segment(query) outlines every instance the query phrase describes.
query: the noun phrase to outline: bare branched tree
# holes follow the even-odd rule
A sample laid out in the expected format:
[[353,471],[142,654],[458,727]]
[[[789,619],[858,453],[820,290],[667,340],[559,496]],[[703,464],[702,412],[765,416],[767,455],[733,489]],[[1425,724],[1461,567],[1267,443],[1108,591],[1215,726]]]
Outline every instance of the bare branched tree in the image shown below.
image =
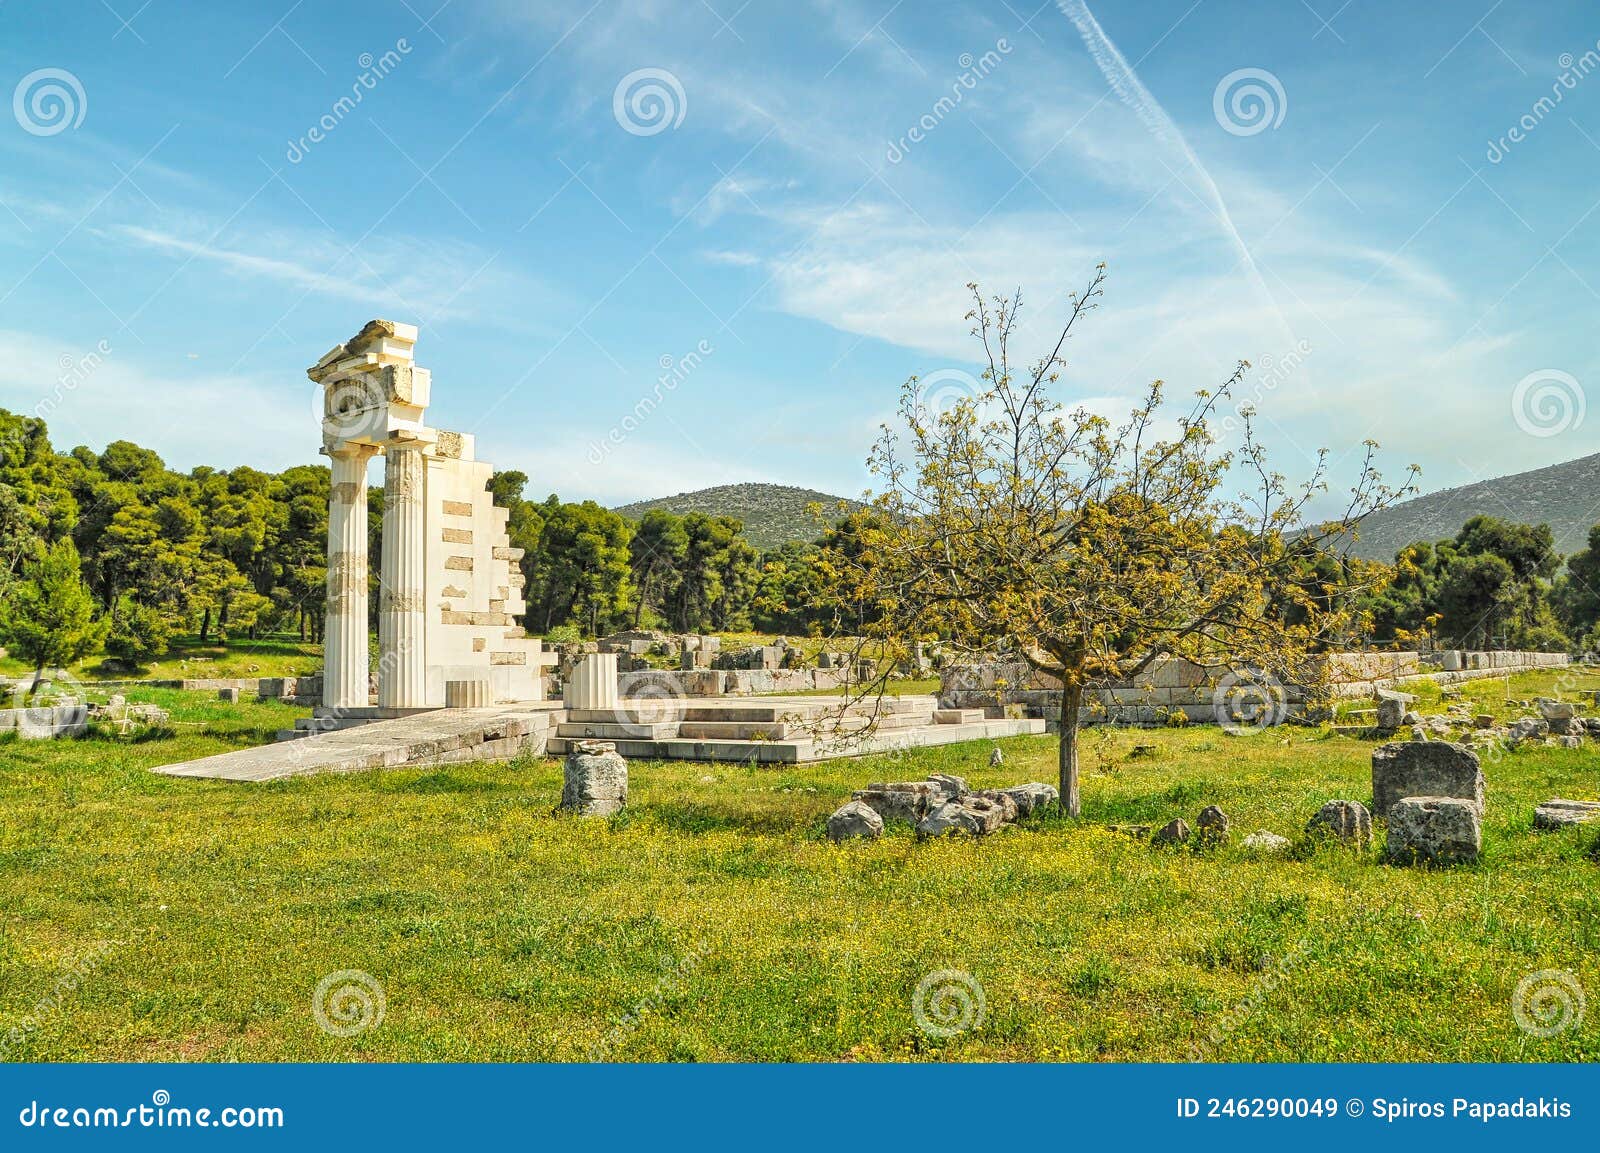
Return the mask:
[[1347,504],[1332,520],[1307,522],[1312,502],[1328,491],[1326,449],[1304,481],[1294,485],[1270,467],[1249,405],[1236,406],[1243,442],[1233,451],[1221,451],[1213,429],[1249,367],[1244,361],[1218,389],[1200,392],[1175,419],[1164,412],[1164,384],[1156,380],[1120,424],[1054,399],[1068,341],[1101,297],[1106,272],[1101,265],[1082,294],[1073,294],[1055,346],[1023,372],[1013,365],[1012,344],[1022,306],[1021,295],[986,300],[973,284],[972,330],[985,362],[980,393],[928,411],[915,376],[902,388],[900,429],[886,426],[868,461],[882,486],[849,549],[828,556],[843,603],[873,606],[865,632],[882,657],[877,681],[854,686],[853,698],[883,693],[893,664],[918,640],[938,640],[948,654],[1011,654],[1060,693],[1060,793],[1065,812],[1080,814],[1077,732],[1086,694],[1102,683],[1134,680],[1165,657],[1297,682],[1306,678],[1309,655],[1352,634],[1352,595],[1381,577],[1381,569],[1335,562],[1363,517],[1411,493],[1414,467],[1400,488],[1387,487],[1374,466],[1376,444],[1369,441]]

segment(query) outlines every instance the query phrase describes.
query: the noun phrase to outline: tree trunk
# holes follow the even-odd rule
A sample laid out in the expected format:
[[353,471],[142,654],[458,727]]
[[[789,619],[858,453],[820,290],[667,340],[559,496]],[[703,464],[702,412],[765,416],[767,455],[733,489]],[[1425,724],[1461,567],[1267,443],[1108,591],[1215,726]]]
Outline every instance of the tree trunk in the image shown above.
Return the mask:
[[36,669],[33,679],[33,682],[29,693],[30,697],[38,693],[43,679],[44,664],[42,660]]
[[1060,736],[1058,757],[1059,775],[1059,802],[1063,813],[1074,818],[1081,817],[1077,744],[1078,720],[1083,694],[1082,685],[1068,685],[1064,688],[1059,720]]
[[212,614],[211,608],[209,606],[204,610],[199,637],[200,644],[204,644],[208,641],[209,637]]

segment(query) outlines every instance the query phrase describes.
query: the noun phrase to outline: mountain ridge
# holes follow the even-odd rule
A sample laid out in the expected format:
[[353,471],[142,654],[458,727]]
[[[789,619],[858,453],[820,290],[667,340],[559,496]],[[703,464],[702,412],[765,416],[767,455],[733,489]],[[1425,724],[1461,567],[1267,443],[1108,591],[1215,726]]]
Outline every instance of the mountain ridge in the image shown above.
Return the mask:
[[808,488],[759,482],[716,486],[670,496],[637,501],[615,507],[613,511],[635,522],[652,509],[662,509],[680,516],[690,512],[735,517],[744,522],[744,535],[759,549],[771,551],[786,543],[814,541],[821,536],[824,526],[806,512],[807,505],[821,503],[829,520],[833,509],[840,501],[856,507],[860,502]]
[[1391,562],[1399,549],[1419,541],[1433,542],[1454,537],[1464,523],[1474,515],[1488,515],[1515,522],[1550,525],[1557,553],[1570,554],[1586,547],[1589,528],[1600,520],[1600,453],[1564,462],[1449,488],[1419,496],[1364,519],[1351,553],[1362,558]]

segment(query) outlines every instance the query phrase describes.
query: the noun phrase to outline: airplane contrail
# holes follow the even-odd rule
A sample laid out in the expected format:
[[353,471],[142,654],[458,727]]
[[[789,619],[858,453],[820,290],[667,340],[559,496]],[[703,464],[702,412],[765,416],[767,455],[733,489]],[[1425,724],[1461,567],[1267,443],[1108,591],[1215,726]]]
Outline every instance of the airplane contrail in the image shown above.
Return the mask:
[[1180,154],[1202,183],[1214,215],[1236,249],[1254,284],[1276,315],[1290,348],[1295,346],[1293,331],[1266,283],[1254,259],[1231,218],[1220,190],[1175,123],[1145,86],[1098,22],[1083,0],[1057,0],[1058,7],[1075,26],[1099,69],[1118,98],[1132,110],[1153,136]]

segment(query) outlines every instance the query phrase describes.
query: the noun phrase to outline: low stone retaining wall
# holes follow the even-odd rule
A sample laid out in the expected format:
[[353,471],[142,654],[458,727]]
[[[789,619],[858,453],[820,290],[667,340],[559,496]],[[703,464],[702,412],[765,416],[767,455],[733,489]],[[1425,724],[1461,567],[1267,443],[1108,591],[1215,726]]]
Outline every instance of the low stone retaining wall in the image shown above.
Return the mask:
[[[1226,668],[1208,668],[1183,659],[1169,658],[1155,663],[1137,680],[1106,685],[1087,692],[1078,723],[1085,725],[1105,723],[1157,726],[1173,723],[1180,715],[1185,722],[1216,723],[1232,692],[1249,703],[1263,704],[1262,694],[1250,692],[1247,679],[1232,677]],[[1509,652],[1463,653],[1457,668],[1449,671],[1432,663],[1440,655],[1411,652],[1350,652],[1321,657],[1324,683],[1318,686],[1317,698],[1349,699],[1370,696],[1374,689],[1429,680],[1444,684],[1537,669],[1563,667],[1571,663],[1568,654]],[[1020,661],[993,661],[947,667],[942,671],[939,701],[943,708],[980,708],[991,718],[1009,714],[1043,718],[1055,727],[1062,702],[1059,681],[1036,673]],[[1308,710],[1311,695],[1305,687],[1292,685],[1275,689],[1287,716],[1304,716]]]
[[618,674],[619,695],[626,697],[661,695],[692,697],[742,696],[765,694],[786,694],[839,688],[845,684],[848,673],[844,669],[736,670],[695,669],[691,670],[642,670]]
[[0,733],[15,732],[20,739],[47,739],[78,736],[87,732],[89,715],[87,706],[81,703],[67,703],[29,708],[0,710]]

